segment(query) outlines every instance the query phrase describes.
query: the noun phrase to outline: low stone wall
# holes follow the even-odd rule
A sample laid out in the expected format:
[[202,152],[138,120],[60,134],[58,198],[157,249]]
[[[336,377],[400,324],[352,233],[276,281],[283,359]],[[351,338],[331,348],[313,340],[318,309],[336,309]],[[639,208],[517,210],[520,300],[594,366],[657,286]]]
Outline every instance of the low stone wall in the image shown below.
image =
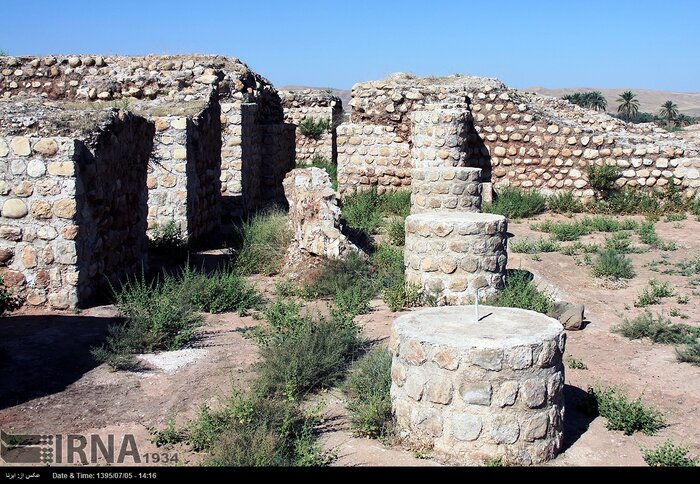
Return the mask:
[[[0,215],[0,274],[12,292],[32,306],[47,305],[57,309],[64,309],[88,302],[107,281],[115,282],[125,275],[141,269],[146,252],[146,168],[154,134],[153,124],[140,117],[122,112],[93,112],[94,127],[87,129],[80,113],[64,113],[56,109],[44,108],[31,130],[6,125],[0,135],[0,170],[3,174],[0,189],[3,199]],[[3,105],[3,114],[14,119],[28,119],[37,112],[25,103]],[[44,136],[51,131],[56,136]]]
[[[595,194],[588,182],[587,171],[589,165],[615,165],[622,176],[616,181],[619,187],[664,189],[672,182],[683,189],[688,196],[695,196],[700,188],[700,147],[653,125],[631,125],[605,114],[580,108],[565,101],[510,89],[495,79],[461,76],[438,78],[417,78],[404,74],[396,74],[384,80],[353,85],[351,121],[358,126],[395,128],[397,146],[412,142],[411,114],[415,111],[425,109],[432,104],[443,106],[467,106],[473,122],[468,138],[470,165],[482,168],[484,182],[499,186],[511,186],[538,190],[543,192],[570,191],[576,196],[588,198]],[[344,165],[353,171],[346,174],[339,165],[339,176],[348,181],[339,182],[341,192],[356,190],[361,183],[352,176],[363,163],[359,158],[353,165]],[[391,183],[390,175],[366,182],[366,187]],[[339,138],[338,151],[342,153],[348,140],[341,143]]]
[[[302,90],[280,90],[280,96],[284,110],[284,122],[297,126],[295,134],[296,142],[296,160],[299,165],[310,161],[315,157],[320,157],[333,162],[337,162],[337,154],[335,141],[336,137],[335,127],[342,122],[343,110],[342,101],[337,97],[326,91],[313,89],[306,89]],[[316,120],[327,119],[330,125],[328,131],[316,137],[305,136],[298,127],[306,117]]]
[[483,465],[484,460],[499,458],[506,464],[526,465],[542,463],[556,456],[562,446],[564,425],[564,365],[565,335],[559,322],[536,312],[513,308],[481,307],[478,322],[473,305],[447,308],[431,308],[407,314],[394,321],[390,345],[393,356],[391,398],[399,434],[415,446],[432,446],[437,456],[451,464],[462,465]]
[[379,126],[348,124],[343,124],[337,127],[338,141],[338,184],[341,195],[346,195],[375,186],[379,192],[396,190],[410,186],[411,152],[409,144],[396,135],[394,126]]

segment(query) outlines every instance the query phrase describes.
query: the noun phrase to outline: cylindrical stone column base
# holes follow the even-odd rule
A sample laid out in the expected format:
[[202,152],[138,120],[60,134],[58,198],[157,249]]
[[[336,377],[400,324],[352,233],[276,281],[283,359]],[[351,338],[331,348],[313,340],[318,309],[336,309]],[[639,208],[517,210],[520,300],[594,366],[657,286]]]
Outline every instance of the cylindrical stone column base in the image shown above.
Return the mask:
[[456,305],[472,303],[477,290],[481,299],[494,295],[503,287],[507,261],[507,220],[501,215],[467,212],[431,213],[408,215],[405,226],[406,238],[404,254],[406,270],[406,282],[420,287],[426,292],[436,297],[438,305]]
[[394,321],[390,346],[393,355],[391,397],[393,410],[400,435],[415,445],[432,445],[436,455],[453,464],[466,465],[482,464],[485,458],[502,458],[504,463],[523,465],[540,463],[551,459],[561,450],[563,436],[564,398],[564,367],[562,361],[565,345],[565,335],[559,322],[542,314],[522,309],[480,306],[480,320],[476,320],[474,305],[425,309],[405,315]]
[[412,162],[414,168],[421,168],[443,166],[465,166],[468,154],[468,131],[471,119],[469,111],[465,109],[431,109],[427,110],[414,111],[411,115]]
[[456,211],[479,212],[481,207],[481,169],[477,168],[457,167],[414,168],[411,173],[412,177],[411,186],[412,191],[411,202],[411,213],[417,213],[441,211]]

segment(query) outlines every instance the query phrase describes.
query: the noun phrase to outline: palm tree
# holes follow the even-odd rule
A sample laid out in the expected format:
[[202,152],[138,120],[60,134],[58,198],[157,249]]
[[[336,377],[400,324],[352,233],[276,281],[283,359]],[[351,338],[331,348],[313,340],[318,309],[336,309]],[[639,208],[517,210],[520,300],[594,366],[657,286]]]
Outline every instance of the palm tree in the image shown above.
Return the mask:
[[682,114],[682,113],[677,115],[676,120],[677,124],[682,127],[688,126],[694,123],[694,122],[693,118],[685,114]]
[[677,119],[679,114],[678,107],[673,101],[667,100],[662,106],[659,112],[659,116],[665,119],[668,127],[670,127],[672,122]]
[[636,98],[636,94],[630,91],[624,91],[617,100],[619,104],[617,112],[623,114],[626,121],[629,121],[631,117],[639,112],[639,102]]
[[600,91],[593,91],[588,93],[587,94],[587,103],[589,107],[597,111],[605,111],[607,108],[607,101]]

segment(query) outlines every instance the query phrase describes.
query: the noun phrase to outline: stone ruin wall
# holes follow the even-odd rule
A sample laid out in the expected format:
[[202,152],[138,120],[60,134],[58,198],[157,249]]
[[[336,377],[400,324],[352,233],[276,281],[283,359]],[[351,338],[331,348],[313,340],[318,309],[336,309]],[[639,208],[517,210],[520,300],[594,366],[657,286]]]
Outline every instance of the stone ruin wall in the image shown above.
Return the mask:
[[[296,162],[302,164],[310,161],[315,157],[321,157],[329,161],[337,162],[336,132],[334,127],[341,123],[343,118],[343,108],[341,99],[325,91],[319,90],[306,89],[300,91],[282,90],[280,94],[284,111],[285,122],[296,126],[295,134],[296,146]],[[328,131],[315,138],[303,135],[298,126],[305,118],[326,119],[330,121],[331,127]]]
[[[283,110],[278,93],[266,79],[252,71],[238,59],[219,56],[155,56],[133,57],[72,56],[62,57],[51,56],[42,58],[22,57],[0,57],[0,96],[5,99],[36,97],[53,101],[69,102],[74,108],[91,110],[93,104],[131,109],[148,118],[187,118],[186,124],[197,126],[203,110],[211,106],[206,102],[215,92],[221,108],[221,141],[210,139],[212,147],[198,149],[214,153],[221,145],[221,171],[219,184],[224,201],[223,214],[228,217],[240,217],[271,201],[284,204],[284,197],[270,200],[270,193],[279,197],[283,192],[281,184],[284,176],[277,164],[287,167],[293,162],[294,154],[290,129],[285,128]],[[180,202],[182,194],[164,197],[155,193],[155,200],[169,205],[151,207],[150,228],[173,219],[193,238],[201,237],[212,225],[208,220],[188,221],[187,212],[201,218],[200,203],[191,209],[184,208]],[[198,136],[196,130],[186,129],[174,149],[166,146],[172,136],[165,134],[156,140],[157,152],[152,164],[157,166],[158,156],[168,156],[175,162],[175,152],[179,153],[210,127],[202,127]],[[151,174],[159,180],[153,190],[157,190],[163,178],[165,186],[174,182],[167,169],[154,168]],[[279,184],[266,191],[255,186],[260,177]],[[252,117],[243,117],[244,105],[254,105]],[[202,196],[189,194],[188,201],[203,201]],[[198,163],[188,158],[187,163],[195,163],[189,171],[196,172]],[[262,173],[264,164],[266,169],[272,166],[274,174]],[[196,192],[210,190],[194,188],[190,181],[190,187]],[[243,178],[254,181],[243,186]],[[263,141],[269,142],[270,147],[261,147]],[[261,159],[263,149],[268,159]],[[288,139],[274,139],[284,135]]]
[[[221,223],[221,218],[243,216],[267,204],[285,203],[282,181],[294,164],[294,126],[284,123],[280,98],[270,83],[234,58],[201,56],[93,57],[0,58],[0,193],[0,272],[11,290],[31,305],[46,305],[59,309],[87,304],[101,284],[141,270],[147,253],[146,230],[175,220],[191,240],[203,239]],[[103,134],[96,142],[91,134],[98,128]],[[106,123],[104,116],[120,120]]]
[[[587,179],[587,165],[616,165],[622,176],[617,180],[618,187],[665,187],[672,181],[683,188],[688,195],[695,195],[700,185],[700,148],[652,125],[631,125],[608,115],[580,108],[562,100],[525,93],[511,89],[494,79],[455,76],[444,78],[414,78],[402,73],[383,80],[357,84],[353,88],[351,106],[351,124],[344,125],[338,139],[340,193],[349,193],[375,185],[388,188],[410,184],[410,179],[399,178],[395,173],[407,173],[410,168],[410,157],[383,156],[381,166],[375,157],[356,156],[358,147],[372,148],[375,142],[371,134],[375,129],[394,129],[398,146],[411,140],[410,113],[428,104],[441,104],[446,107],[468,103],[473,119],[473,129],[469,141],[473,165],[483,168],[483,182],[499,186],[505,185],[549,192],[564,190],[580,197],[591,197],[595,194]],[[359,141],[340,135],[344,133],[369,133]],[[379,167],[388,165],[395,167],[391,172]]]
[[[151,152],[154,126],[143,118],[122,112],[93,113],[95,127],[88,131],[80,129],[56,130],[57,123],[81,124],[75,117],[44,108],[41,117],[46,128],[27,130],[7,122],[0,130],[0,194],[3,200],[0,209],[0,275],[15,294],[32,306],[48,305],[57,309],[67,309],[94,297],[97,289],[143,267],[146,253],[146,165]],[[17,120],[27,119],[27,105],[3,105],[5,118]]]
[[221,165],[221,120],[219,103],[215,99],[211,99],[204,108],[196,117],[170,116],[159,116],[154,119],[156,134],[154,140],[154,150],[148,168],[147,184],[149,197],[148,230],[164,226],[171,221],[175,221],[183,234],[188,234],[190,241],[197,242],[218,228],[220,221]]

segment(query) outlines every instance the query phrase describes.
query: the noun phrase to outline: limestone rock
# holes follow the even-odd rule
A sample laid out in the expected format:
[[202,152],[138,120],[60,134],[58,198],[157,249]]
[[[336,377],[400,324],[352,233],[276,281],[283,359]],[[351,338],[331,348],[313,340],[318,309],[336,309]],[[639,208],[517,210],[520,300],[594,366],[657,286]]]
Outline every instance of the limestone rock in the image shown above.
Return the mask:
[[356,251],[360,250],[340,231],[340,209],[328,173],[320,168],[293,169],[286,176],[283,183],[285,194],[289,204],[289,221],[294,234],[294,242],[301,250],[311,254],[336,259],[343,257],[350,251]]
[[548,314],[549,316],[559,320],[566,330],[580,330],[583,326],[585,306],[582,304],[575,304],[562,301],[557,301]]
[[28,207],[22,200],[14,198],[16,199],[8,199],[3,203],[2,207],[1,216],[8,218],[17,219],[25,217],[28,213]]

